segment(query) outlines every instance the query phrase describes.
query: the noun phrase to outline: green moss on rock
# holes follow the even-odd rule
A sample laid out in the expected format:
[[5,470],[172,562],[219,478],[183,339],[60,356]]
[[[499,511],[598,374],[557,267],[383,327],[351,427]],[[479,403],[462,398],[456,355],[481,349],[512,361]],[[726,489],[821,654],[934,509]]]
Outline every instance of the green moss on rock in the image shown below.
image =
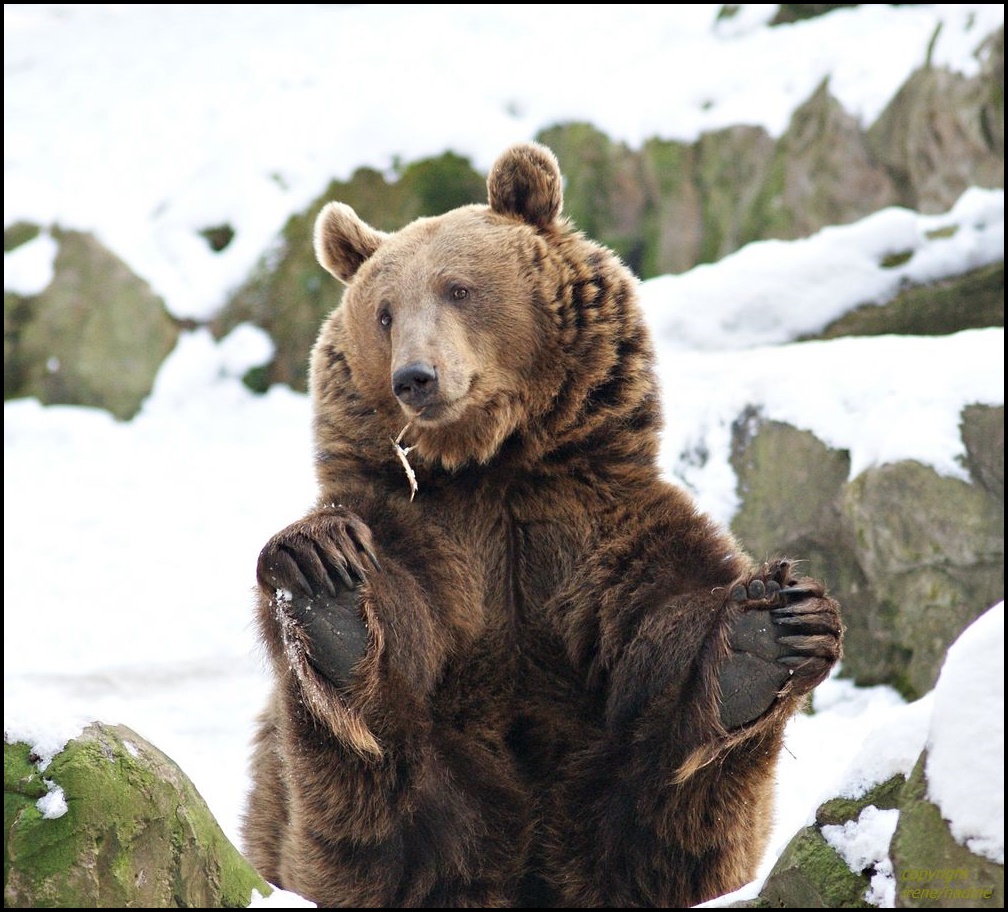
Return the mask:
[[872,906],[864,898],[870,885],[867,876],[851,872],[846,863],[826,841],[815,826],[800,830],[784,850],[768,876],[760,892],[761,897],[773,907],[802,908],[868,908]]
[[[41,773],[34,770],[26,744],[5,745],[5,907],[247,907],[254,889],[267,896],[272,890],[226,838],[193,784],[169,758],[127,727],[94,723],[64,748]],[[45,817],[36,802],[41,795],[55,788],[61,789],[67,808],[61,816]]]
[[437,157],[420,160],[405,167],[399,180],[399,192],[406,205],[407,212],[402,224],[418,217],[439,215],[464,205],[486,202],[486,178],[474,169],[468,159],[449,151]]
[[8,253],[39,236],[41,229],[37,224],[21,221],[17,221],[4,229],[3,243],[4,253]]
[[896,883],[896,908],[1004,908],[1004,866],[986,858],[976,855],[956,841],[938,807],[928,799],[926,773],[927,751],[921,755],[904,788],[900,804],[900,815],[891,846],[891,855]]
[[844,314],[820,332],[804,338],[813,339],[830,339],[839,337],[895,334],[928,336],[952,334],[967,329],[1004,326],[1004,265],[1003,261],[926,285],[909,288],[887,303],[864,305]]
[[905,782],[905,777],[900,773],[883,782],[876,785],[867,791],[862,797],[855,799],[840,797],[833,798],[823,803],[816,811],[816,822],[818,826],[833,825],[841,825],[850,821],[857,821],[862,811],[870,805],[880,809],[894,809],[898,807],[900,798]]

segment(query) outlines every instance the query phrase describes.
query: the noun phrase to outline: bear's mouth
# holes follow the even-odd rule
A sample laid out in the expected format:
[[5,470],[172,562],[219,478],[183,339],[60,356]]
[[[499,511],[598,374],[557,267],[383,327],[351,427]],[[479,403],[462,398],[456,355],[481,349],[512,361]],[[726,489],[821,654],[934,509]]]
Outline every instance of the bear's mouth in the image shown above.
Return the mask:
[[430,428],[444,426],[458,421],[473,403],[473,395],[476,378],[472,376],[461,394],[449,397],[446,390],[442,388],[424,402],[412,403],[397,396],[402,413],[417,427],[426,427]]
[[403,406],[403,411],[411,421],[420,426],[429,426],[442,425],[456,420],[461,414],[464,409],[464,404],[459,400],[451,401],[436,401],[430,402],[417,409]]

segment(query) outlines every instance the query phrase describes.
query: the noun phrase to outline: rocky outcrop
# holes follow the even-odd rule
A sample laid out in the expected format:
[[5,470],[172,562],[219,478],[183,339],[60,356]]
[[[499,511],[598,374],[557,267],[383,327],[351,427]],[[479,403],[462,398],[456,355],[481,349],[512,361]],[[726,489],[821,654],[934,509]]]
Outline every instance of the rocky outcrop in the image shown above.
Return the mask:
[[5,735],[4,907],[136,907],[241,908],[249,906],[254,890],[267,897],[273,890],[248,864],[223,833],[190,780],[167,756],[127,727],[94,723],[73,739],[43,769],[25,742],[8,743]]
[[760,902],[750,904],[778,908],[869,908],[879,905],[865,899],[871,889],[872,867],[854,871],[823,836],[823,827],[843,827],[852,823],[856,824],[867,809],[888,810],[897,808],[900,794],[905,781],[904,776],[896,776],[870,790],[859,799],[834,799],[823,804],[816,813],[815,823],[804,828],[794,836],[783,851],[760,890]]
[[903,335],[945,335],[967,329],[1004,325],[1004,271],[1003,260],[955,277],[920,286],[907,288],[891,301],[880,305],[864,305],[846,313],[817,334],[802,340],[890,334]]
[[[53,280],[37,295],[24,296],[4,290],[4,398],[36,397],[45,404],[65,404],[100,407],[125,421],[135,416],[150,392],[160,365],[176,345],[181,328],[168,314],[161,299],[121,261],[90,234],[53,228],[49,233],[57,246]],[[11,233],[5,232],[5,249],[35,238],[40,229],[19,224]]]
[[[849,224],[887,206],[901,205],[924,212],[948,211],[968,186],[1003,187],[1003,30],[980,41],[981,71],[968,78],[928,64],[913,74],[875,123],[865,128],[837,102],[825,81],[793,115],[788,130],[776,140],[761,128],[740,125],[706,133],[692,143],[650,138],[638,150],[611,139],[588,122],[562,123],[543,130],[535,137],[555,150],[565,174],[565,210],[580,228],[613,248],[642,279],[683,272],[701,263],[714,262],[755,240],[803,238],[826,226]],[[218,338],[240,322],[251,322],[269,331],[278,348],[264,380],[305,390],[307,356],[317,325],[340,298],[314,261],[309,241],[313,216],[330,198],[346,201],[377,227],[391,230],[417,214],[434,214],[461,202],[483,201],[482,179],[463,159],[449,155],[408,165],[393,183],[372,169],[360,169],[349,182],[332,184],[302,213],[292,218],[257,275],[236,293],[213,324]],[[912,332],[922,323],[948,327],[1003,325],[1003,267],[973,277],[985,295],[978,301],[964,288],[927,290],[901,304],[901,324]],[[832,328],[833,335],[898,331],[888,317],[867,311]],[[793,7],[790,21],[828,9]]]
[[1004,566],[1003,447],[1004,407],[974,406],[964,409],[960,424],[971,480],[943,477],[931,468],[911,460],[875,466],[850,479],[848,453],[831,449],[809,432],[764,419],[754,409],[741,416],[734,426],[731,462],[737,474],[741,505],[731,525],[752,554],[779,552],[804,555],[843,602],[846,627],[844,673],[861,685],[890,684],[911,700],[933,688],[947,648],[972,621],[1003,596]]
[[[817,811],[815,823],[802,829],[787,845],[759,891],[759,899],[737,904],[745,907],[796,908],[991,908],[1004,907],[1004,866],[970,851],[955,840],[939,809],[928,799],[925,772],[927,756],[924,752],[908,780],[900,775],[874,788],[858,800],[836,799],[823,804]],[[894,830],[885,858],[848,861],[828,840],[846,831],[849,835],[881,816],[880,812],[889,812]]]
[[[956,840],[940,810],[928,797],[926,773],[928,754],[924,751],[899,796],[899,819],[889,848],[894,870],[897,874],[896,893],[896,906],[902,908],[953,908],[1004,907],[1004,866],[971,851]],[[928,878],[935,871],[939,876]]]
[[968,78],[928,64],[914,72],[866,134],[867,148],[892,179],[899,192],[897,203],[924,213],[940,213],[969,186],[1004,187],[1004,55],[1003,28],[983,41],[977,51],[984,65],[978,78]]

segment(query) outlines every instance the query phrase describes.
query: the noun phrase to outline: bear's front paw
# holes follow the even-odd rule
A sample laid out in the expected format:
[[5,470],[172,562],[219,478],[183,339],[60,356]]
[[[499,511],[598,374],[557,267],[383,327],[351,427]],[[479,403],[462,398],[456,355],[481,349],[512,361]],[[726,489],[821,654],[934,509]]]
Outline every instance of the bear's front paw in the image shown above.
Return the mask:
[[304,644],[306,658],[319,674],[338,686],[348,683],[353,668],[365,653],[368,643],[368,631],[359,609],[358,589],[345,590],[334,597],[324,596],[313,598],[296,595],[286,598],[287,593],[277,598],[277,604],[299,627],[298,641]]
[[257,582],[276,610],[285,642],[301,647],[306,658],[317,671],[335,684],[343,684],[348,680],[353,667],[366,651],[368,640],[367,627],[359,609],[359,589],[370,569],[378,569],[369,529],[359,518],[345,510],[334,509],[314,514],[289,526],[272,537],[260,553],[257,568]]
[[806,578],[797,580],[790,576],[790,563],[781,561],[766,568],[759,576],[732,585],[729,598],[735,616],[728,633],[730,652],[722,664],[719,674],[721,696],[720,717],[725,730],[733,730],[756,720],[772,706],[785,686],[794,695],[807,693],[825,678],[841,654],[842,625],[837,604],[826,596],[821,582]]

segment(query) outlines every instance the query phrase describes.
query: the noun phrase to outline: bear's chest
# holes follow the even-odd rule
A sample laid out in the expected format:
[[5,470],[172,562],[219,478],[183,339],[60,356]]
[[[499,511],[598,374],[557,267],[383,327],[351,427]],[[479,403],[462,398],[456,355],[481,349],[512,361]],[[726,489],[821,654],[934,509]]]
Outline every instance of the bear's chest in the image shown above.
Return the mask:
[[482,601],[490,616],[504,615],[519,623],[533,620],[556,591],[565,584],[589,547],[591,525],[587,517],[587,503],[582,500],[577,509],[554,510],[553,493],[547,485],[519,490],[488,483],[476,487],[461,486],[449,492],[442,490],[436,509],[439,524],[465,554],[481,592]]

